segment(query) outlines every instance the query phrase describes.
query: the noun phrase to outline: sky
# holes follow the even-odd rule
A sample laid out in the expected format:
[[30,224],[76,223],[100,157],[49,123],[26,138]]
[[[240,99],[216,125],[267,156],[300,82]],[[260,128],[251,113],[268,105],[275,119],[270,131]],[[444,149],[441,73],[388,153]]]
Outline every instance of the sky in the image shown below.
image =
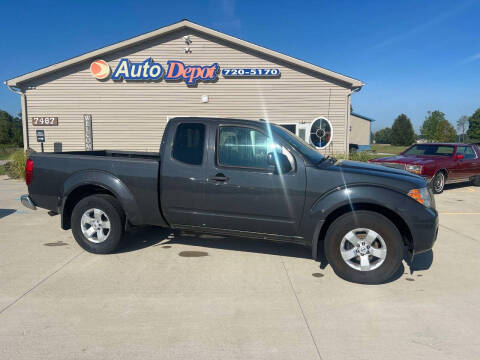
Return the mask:
[[126,1],[120,0],[38,1],[1,1],[2,27],[0,35],[0,108],[16,115],[20,110],[20,97],[9,90],[2,82],[11,78],[173,23],[185,18],[197,23],[242,39],[363,81],[366,85],[351,98],[354,111],[375,119],[373,131],[390,125],[401,112],[409,116],[417,132],[429,110],[441,110],[453,125],[461,115],[471,115],[480,105],[480,0],[350,1],[252,1],[248,0],[194,1]]

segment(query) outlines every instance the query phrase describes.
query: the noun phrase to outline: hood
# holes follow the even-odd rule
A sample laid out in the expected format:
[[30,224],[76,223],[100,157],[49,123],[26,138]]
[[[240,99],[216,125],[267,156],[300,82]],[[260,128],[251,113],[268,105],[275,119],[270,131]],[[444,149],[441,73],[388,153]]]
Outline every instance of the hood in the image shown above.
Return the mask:
[[370,161],[374,163],[377,162],[406,163],[404,164],[416,164],[421,165],[431,163],[438,159],[440,157],[436,156],[414,155],[407,155],[409,156],[401,155],[397,155],[395,156],[373,159]]
[[375,184],[387,187],[392,187],[406,189],[426,187],[426,183],[424,179],[419,176],[406,171],[374,164],[347,160],[343,160],[330,165],[329,170],[341,172],[346,180],[351,183],[366,183]]

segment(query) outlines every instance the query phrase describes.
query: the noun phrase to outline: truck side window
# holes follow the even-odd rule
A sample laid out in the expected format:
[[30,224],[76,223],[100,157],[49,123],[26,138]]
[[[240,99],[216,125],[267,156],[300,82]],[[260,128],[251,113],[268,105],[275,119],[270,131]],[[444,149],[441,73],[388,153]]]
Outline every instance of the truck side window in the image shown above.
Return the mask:
[[222,165],[231,166],[246,167],[268,169],[267,156],[267,136],[260,132],[254,129],[245,127],[221,126],[219,129],[219,135],[217,141],[218,162]]
[[177,128],[174,140],[172,154],[173,158],[184,163],[195,165],[200,165],[202,162],[204,149],[205,131],[205,125],[200,123],[181,123]]
[[267,154],[274,151],[281,153],[286,152],[291,163],[294,164],[292,155],[285,149],[281,146],[273,142],[273,139],[269,138],[261,132],[252,128],[229,126],[220,126],[217,142],[217,147],[218,161],[219,165],[254,168],[261,169],[269,169],[267,158]]

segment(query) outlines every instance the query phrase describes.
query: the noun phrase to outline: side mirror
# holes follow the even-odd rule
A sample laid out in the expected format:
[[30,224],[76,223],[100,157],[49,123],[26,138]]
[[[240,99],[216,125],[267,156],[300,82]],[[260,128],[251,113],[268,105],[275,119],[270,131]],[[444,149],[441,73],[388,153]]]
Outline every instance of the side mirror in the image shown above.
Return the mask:
[[267,154],[267,161],[270,166],[274,166],[277,172],[280,173],[286,173],[291,172],[292,168],[291,164],[286,155],[278,152],[275,153],[271,152]]
[[460,160],[464,159],[464,155],[462,154],[457,154],[455,158],[456,160]]

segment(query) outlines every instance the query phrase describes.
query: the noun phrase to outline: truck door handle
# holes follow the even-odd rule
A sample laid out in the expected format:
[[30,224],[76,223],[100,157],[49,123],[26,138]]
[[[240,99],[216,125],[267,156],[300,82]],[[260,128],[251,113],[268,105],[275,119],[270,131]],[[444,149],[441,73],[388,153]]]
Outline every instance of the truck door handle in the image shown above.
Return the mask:
[[228,177],[221,173],[219,173],[214,176],[210,178],[210,180],[222,182],[228,181],[229,179]]

